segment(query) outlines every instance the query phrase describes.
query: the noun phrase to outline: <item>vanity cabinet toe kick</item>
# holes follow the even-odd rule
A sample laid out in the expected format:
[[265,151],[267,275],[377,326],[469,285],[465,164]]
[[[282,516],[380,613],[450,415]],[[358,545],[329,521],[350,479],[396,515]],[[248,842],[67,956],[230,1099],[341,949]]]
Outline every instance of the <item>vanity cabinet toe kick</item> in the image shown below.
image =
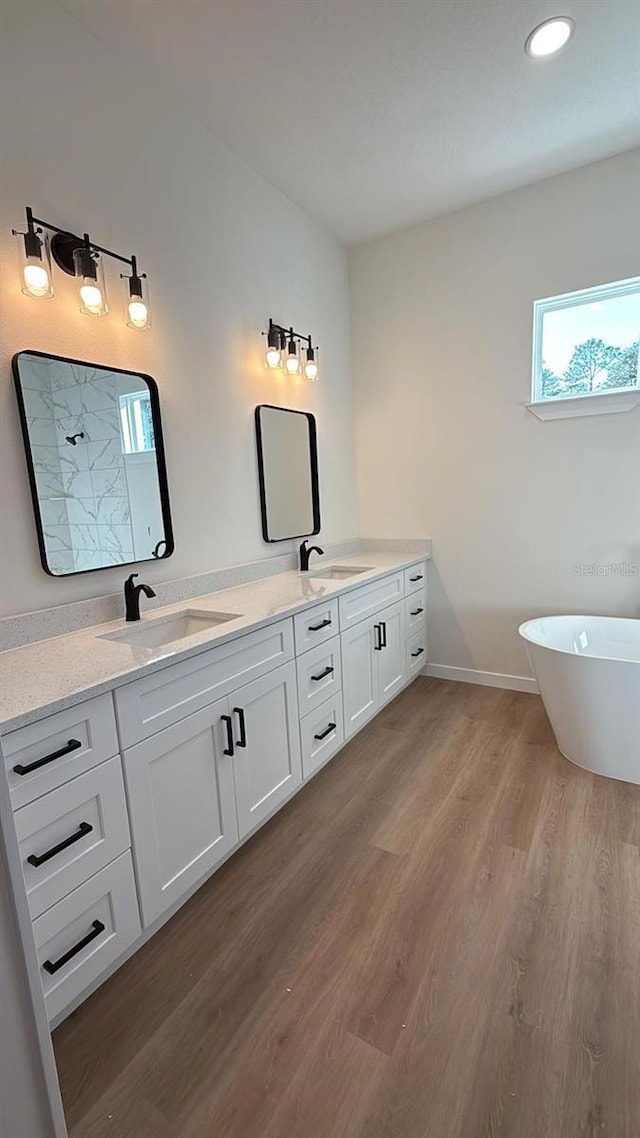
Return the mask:
[[426,564],[421,562],[314,604],[294,615],[238,637],[7,734],[0,741],[13,814],[21,872],[13,874],[13,886],[25,893],[49,1021],[57,1024],[160,927],[227,858],[310,779],[390,700],[421,671],[426,661]]

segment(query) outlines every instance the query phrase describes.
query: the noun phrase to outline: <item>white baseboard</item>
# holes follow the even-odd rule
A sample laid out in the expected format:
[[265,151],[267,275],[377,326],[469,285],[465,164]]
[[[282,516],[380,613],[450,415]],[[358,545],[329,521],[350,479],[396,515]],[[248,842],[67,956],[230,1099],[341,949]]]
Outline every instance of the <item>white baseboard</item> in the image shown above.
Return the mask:
[[423,670],[423,674],[430,677],[494,687],[510,690],[521,691],[537,694],[539,689],[536,681],[533,677],[520,676],[489,672],[446,665],[428,663]]

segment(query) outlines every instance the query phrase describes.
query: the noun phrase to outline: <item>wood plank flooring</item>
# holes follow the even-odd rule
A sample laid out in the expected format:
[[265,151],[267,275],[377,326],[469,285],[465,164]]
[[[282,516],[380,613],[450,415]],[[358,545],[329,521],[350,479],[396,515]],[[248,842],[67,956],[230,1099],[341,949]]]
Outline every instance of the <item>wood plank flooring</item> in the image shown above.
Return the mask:
[[165,928],[53,1034],[71,1138],[640,1138],[640,788],[590,776],[560,757],[538,696],[419,678],[199,891]]

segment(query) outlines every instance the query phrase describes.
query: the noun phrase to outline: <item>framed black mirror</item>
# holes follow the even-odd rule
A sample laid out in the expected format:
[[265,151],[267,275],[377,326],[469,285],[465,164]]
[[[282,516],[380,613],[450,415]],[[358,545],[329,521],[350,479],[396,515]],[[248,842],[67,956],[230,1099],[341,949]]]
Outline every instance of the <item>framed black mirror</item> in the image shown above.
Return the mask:
[[312,414],[269,405],[259,405],[255,412],[263,538],[268,543],[317,534],[321,531],[316,422]]
[[151,376],[33,351],[23,351],[13,357],[13,371],[27,460],[42,566],[49,575],[63,576],[171,556],[174,548],[157,385]]

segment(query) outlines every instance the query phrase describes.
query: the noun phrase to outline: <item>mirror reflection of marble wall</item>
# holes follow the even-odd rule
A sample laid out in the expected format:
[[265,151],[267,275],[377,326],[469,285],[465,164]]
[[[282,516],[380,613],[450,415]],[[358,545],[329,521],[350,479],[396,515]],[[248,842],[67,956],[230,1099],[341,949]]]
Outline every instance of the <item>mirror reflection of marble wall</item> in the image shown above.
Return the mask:
[[156,457],[149,387],[142,376],[23,352],[18,358],[18,370],[32,457],[48,570],[56,576],[147,559],[164,552],[165,531]]

